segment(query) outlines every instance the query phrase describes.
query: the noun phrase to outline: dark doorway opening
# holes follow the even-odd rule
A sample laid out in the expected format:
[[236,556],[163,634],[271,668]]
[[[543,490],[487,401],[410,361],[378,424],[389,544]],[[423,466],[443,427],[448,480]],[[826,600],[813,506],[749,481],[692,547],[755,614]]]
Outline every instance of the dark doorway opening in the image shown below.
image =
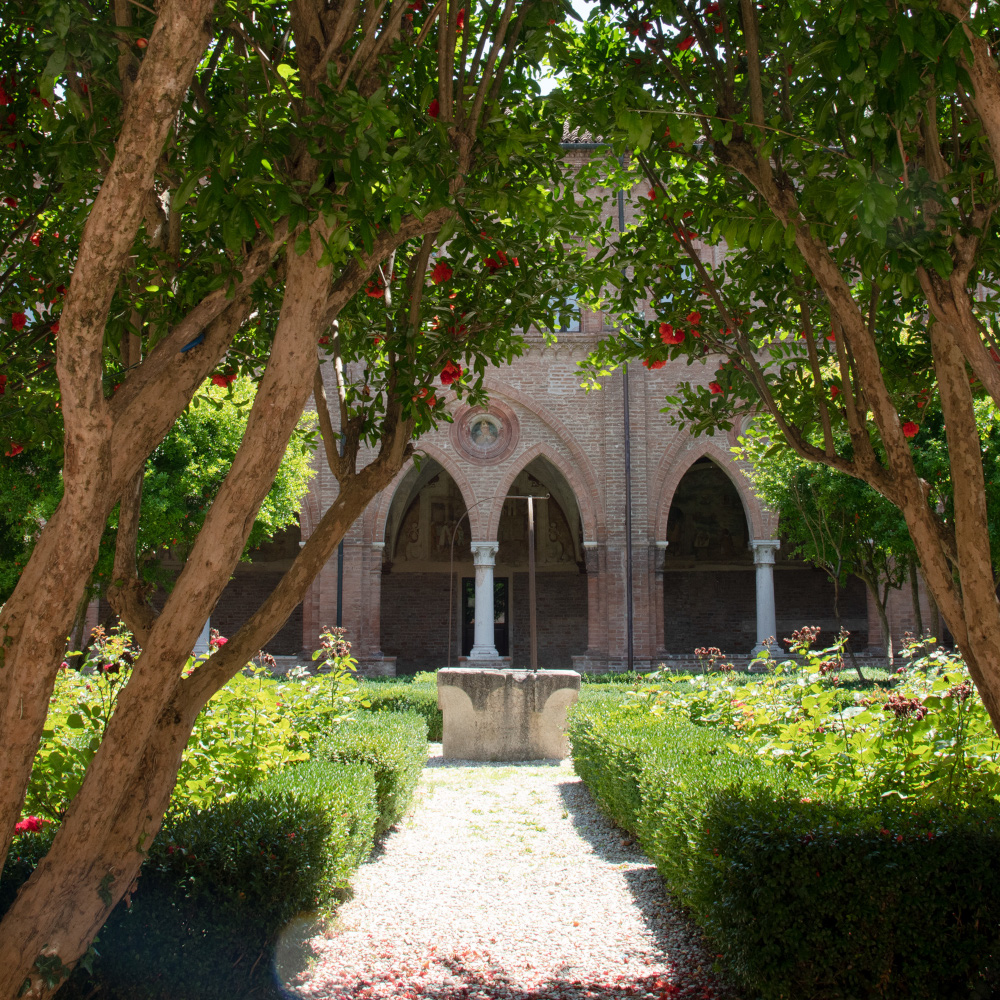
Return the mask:
[[[508,578],[494,578],[494,644],[500,656],[505,657],[509,655],[509,625]],[[475,580],[471,577],[462,578],[462,656],[468,656],[474,644],[475,609]]]

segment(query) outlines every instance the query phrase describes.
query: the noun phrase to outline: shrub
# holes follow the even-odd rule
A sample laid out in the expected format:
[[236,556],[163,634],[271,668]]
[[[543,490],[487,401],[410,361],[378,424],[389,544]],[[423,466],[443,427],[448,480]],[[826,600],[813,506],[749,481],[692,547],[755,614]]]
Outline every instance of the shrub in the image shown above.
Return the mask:
[[922,808],[894,797],[862,809],[856,800],[827,800],[807,780],[733,751],[732,734],[670,713],[656,717],[638,706],[590,705],[574,712],[570,733],[575,768],[609,816],[636,835],[661,872],[668,890],[689,909],[746,990],[764,998],[965,998],[984,985],[998,947],[1000,888],[991,876],[1000,860],[1000,815],[991,800],[965,809],[941,803]]
[[[351,875],[372,848],[376,818],[375,787],[371,769],[363,765],[315,762],[281,772],[249,794],[219,802],[208,808],[168,819],[151,849],[129,906],[118,905],[100,933],[91,972],[79,968],[59,995],[69,1000],[90,995],[96,989],[112,1000],[227,999],[253,994],[256,998],[272,995],[270,972],[273,951],[280,934],[295,916],[325,912],[346,888]],[[8,863],[0,887],[0,904],[8,904],[43,852],[47,832],[22,836],[18,855],[31,855]]]
[[432,685],[421,683],[374,683],[366,682],[361,685],[361,695],[372,711],[412,711],[423,717],[427,723],[428,739],[439,743],[443,737],[443,717],[437,703],[437,690],[436,683]]
[[382,836],[406,812],[427,758],[427,725],[424,719],[413,712],[363,712],[334,728],[315,753],[317,758],[345,762],[359,762],[369,765],[374,773],[379,818],[376,827],[376,837]]

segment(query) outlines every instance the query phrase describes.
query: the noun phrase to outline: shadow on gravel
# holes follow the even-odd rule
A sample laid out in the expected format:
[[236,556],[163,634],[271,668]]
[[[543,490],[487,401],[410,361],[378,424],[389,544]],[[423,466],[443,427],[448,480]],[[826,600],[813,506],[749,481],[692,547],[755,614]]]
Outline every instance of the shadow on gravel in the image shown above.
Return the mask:
[[[661,954],[674,957],[679,946],[692,953],[704,953],[703,937],[697,927],[675,906],[665,890],[657,869],[629,834],[601,813],[583,781],[564,781],[557,786],[568,814],[577,833],[593,847],[594,853],[609,864],[643,866],[624,869],[622,873],[635,905]],[[678,929],[687,941],[678,941]],[[732,994],[711,993],[720,996]]]
[[[501,972],[484,974],[462,968],[460,963],[441,962],[450,977],[461,977],[460,982],[446,984],[408,983],[404,977],[371,978],[352,983],[343,983],[307,995],[312,1000],[731,1000],[732,996],[716,983],[709,974],[702,972],[680,975],[661,975],[600,981],[573,979],[571,970],[565,977],[553,978],[533,988],[525,988],[511,983]],[[305,995],[279,987],[282,996],[290,1000],[298,1000]]]
[[562,762],[557,760],[515,761],[477,761],[453,759],[447,759],[437,756],[427,758],[426,768],[463,768],[476,769],[489,768],[493,769],[502,768],[531,768],[544,767],[559,768]]

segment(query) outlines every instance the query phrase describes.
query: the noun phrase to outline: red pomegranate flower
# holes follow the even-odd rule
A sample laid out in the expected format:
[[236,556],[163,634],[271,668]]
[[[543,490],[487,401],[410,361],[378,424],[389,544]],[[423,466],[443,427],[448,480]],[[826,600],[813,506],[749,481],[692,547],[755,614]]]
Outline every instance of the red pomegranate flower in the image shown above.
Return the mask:
[[648,358],[641,363],[650,370],[655,370],[663,368],[666,364],[666,360],[655,360]]
[[439,99],[435,98],[431,102],[427,110],[427,114],[431,117],[436,119],[439,117],[440,109]]
[[373,298],[382,298],[385,293],[385,288],[383,283],[379,279],[374,279],[368,282],[366,289],[367,296]]
[[701,316],[700,312],[695,311],[688,314],[686,318],[688,322],[692,325],[698,325],[700,322]]
[[29,239],[32,244],[36,247],[40,245],[41,235],[41,231],[35,231],[30,235]]
[[712,381],[709,384],[710,393],[715,394],[722,394],[723,390],[720,384],[716,381]]
[[10,196],[4,197],[4,203],[9,207],[16,208],[18,204],[18,200]]
[[453,271],[451,267],[444,261],[439,261],[434,268],[431,274],[431,279],[435,285],[439,285],[447,281],[452,277]]
[[463,8],[459,11],[456,23],[457,30],[460,32],[464,29],[465,25],[465,9]]
[[137,38],[135,43],[138,48],[143,49],[148,46],[148,41],[145,37]]
[[902,432],[906,438],[912,438],[916,436],[919,431],[919,425],[911,421],[907,421],[902,426]]
[[16,824],[14,832],[18,834],[26,832],[40,832],[42,828],[42,821],[40,817],[34,816],[29,816]]
[[10,448],[4,453],[8,457],[14,457],[24,451],[24,447],[20,444],[11,440]]
[[11,321],[14,330],[22,330],[26,324],[26,315],[22,312],[16,312],[12,314]]
[[682,343],[685,338],[684,330],[676,329],[669,323],[661,323],[659,327],[659,334],[661,339],[664,343],[673,345]]
[[835,399],[835,398],[841,394],[841,390],[838,386],[834,385],[835,386],[831,386],[830,392],[831,398]]
[[678,44],[678,50],[685,51],[691,48],[695,42],[694,36],[689,35]]
[[448,361],[440,373],[440,378],[443,385],[448,386],[461,379],[463,372],[462,367],[453,361]]

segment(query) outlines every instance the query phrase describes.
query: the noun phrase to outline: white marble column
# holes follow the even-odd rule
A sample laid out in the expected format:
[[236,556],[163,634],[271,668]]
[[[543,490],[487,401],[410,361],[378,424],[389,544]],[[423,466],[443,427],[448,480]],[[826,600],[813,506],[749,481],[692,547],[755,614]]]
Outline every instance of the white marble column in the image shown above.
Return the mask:
[[470,659],[494,660],[500,657],[494,643],[494,573],[495,557],[499,547],[498,542],[472,542],[471,547],[474,559],[475,571],[474,644],[469,655]]
[[752,653],[757,654],[764,648],[764,643],[768,638],[777,639],[776,613],[774,593],[773,570],[776,552],[780,546],[780,541],[776,539],[756,539],[749,542],[753,553],[756,570],[756,621],[757,641]]

